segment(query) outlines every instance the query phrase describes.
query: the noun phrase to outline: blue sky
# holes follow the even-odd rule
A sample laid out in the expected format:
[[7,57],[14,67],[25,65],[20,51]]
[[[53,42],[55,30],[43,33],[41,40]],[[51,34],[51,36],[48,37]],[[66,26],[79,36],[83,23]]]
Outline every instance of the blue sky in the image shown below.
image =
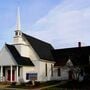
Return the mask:
[[0,36],[0,47],[2,47],[5,42],[11,42],[14,34],[14,32],[16,28],[16,13],[18,5],[20,7],[21,17],[21,25],[22,31],[26,32],[26,34],[28,30],[30,30],[32,25],[41,18],[46,15],[47,15],[47,13],[59,3],[60,3],[60,0],[0,0],[0,33],[1,31]]
[[80,41],[82,42],[82,45],[90,45],[90,39],[89,41],[90,35],[90,0],[0,0],[0,49],[4,44],[5,42],[10,43],[13,41],[14,32],[16,28],[16,10],[18,6],[20,7],[21,17],[21,25],[22,31],[40,39],[51,43],[55,48],[76,47],[74,46],[77,46],[77,42]]

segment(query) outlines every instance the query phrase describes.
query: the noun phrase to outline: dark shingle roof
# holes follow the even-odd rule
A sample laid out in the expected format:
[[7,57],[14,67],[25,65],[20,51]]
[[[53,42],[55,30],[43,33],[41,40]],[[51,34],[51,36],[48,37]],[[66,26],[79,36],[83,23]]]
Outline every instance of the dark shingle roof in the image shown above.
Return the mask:
[[6,44],[6,46],[12,55],[18,65],[29,66],[34,66],[34,65],[29,58],[20,56],[20,55],[16,49],[15,46]]
[[61,49],[57,49],[52,51],[54,58],[56,62],[55,65],[57,66],[61,65],[61,66],[65,64],[66,63],[68,59],[70,59],[74,65],[85,65],[89,64],[89,60],[90,50],[90,46],[85,46],[87,47],[79,47],[71,48]]
[[23,33],[22,32],[23,37],[29,42],[34,49],[41,59],[43,59],[53,61],[54,60],[52,55],[51,50],[55,49],[50,45],[50,44],[35,38]]

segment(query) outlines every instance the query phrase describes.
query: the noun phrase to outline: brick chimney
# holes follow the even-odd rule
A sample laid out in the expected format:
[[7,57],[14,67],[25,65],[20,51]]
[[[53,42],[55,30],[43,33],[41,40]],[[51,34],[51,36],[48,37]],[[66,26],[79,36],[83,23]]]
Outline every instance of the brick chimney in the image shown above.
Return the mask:
[[81,47],[81,42],[78,42],[78,47]]

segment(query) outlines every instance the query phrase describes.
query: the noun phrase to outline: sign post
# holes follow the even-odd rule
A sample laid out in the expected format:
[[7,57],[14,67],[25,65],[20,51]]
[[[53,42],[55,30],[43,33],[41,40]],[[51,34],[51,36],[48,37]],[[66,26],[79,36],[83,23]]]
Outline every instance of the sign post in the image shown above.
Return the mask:
[[37,80],[37,73],[29,73],[29,77],[32,82],[33,87],[35,84],[35,80]]

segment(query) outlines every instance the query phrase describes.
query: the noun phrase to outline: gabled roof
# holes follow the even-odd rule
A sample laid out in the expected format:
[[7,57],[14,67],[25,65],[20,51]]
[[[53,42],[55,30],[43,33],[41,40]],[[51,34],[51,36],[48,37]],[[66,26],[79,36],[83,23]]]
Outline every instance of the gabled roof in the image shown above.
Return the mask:
[[52,61],[54,60],[52,55],[51,50],[55,50],[54,49],[51,45],[51,44],[45,42],[30,36],[26,34],[22,33],[23,37],[27,40],[34,49],[41,59]]
[[16,49],[15,46],[11,45],[5,44],[8,49],[12,55],[18,65],[29,66],[34,66],[34,65],[29,58],[20,56],[20,55]]
[[[52,51],[54,58],[56,62],[55,66],[56,65],[57,66],[62,65],[60,64],[64,65],[65,65],[65,64],[69,58],[72,62],[74,66],[75,64],[76,66],[79,65],[85,65],[89,64],[89,60],[90,50],[90,46],[85,46],[87,47],[81,47],[69,48],[61,49],[57,49]],[[64,64],[62,64],[62,63],[63,63]]]

